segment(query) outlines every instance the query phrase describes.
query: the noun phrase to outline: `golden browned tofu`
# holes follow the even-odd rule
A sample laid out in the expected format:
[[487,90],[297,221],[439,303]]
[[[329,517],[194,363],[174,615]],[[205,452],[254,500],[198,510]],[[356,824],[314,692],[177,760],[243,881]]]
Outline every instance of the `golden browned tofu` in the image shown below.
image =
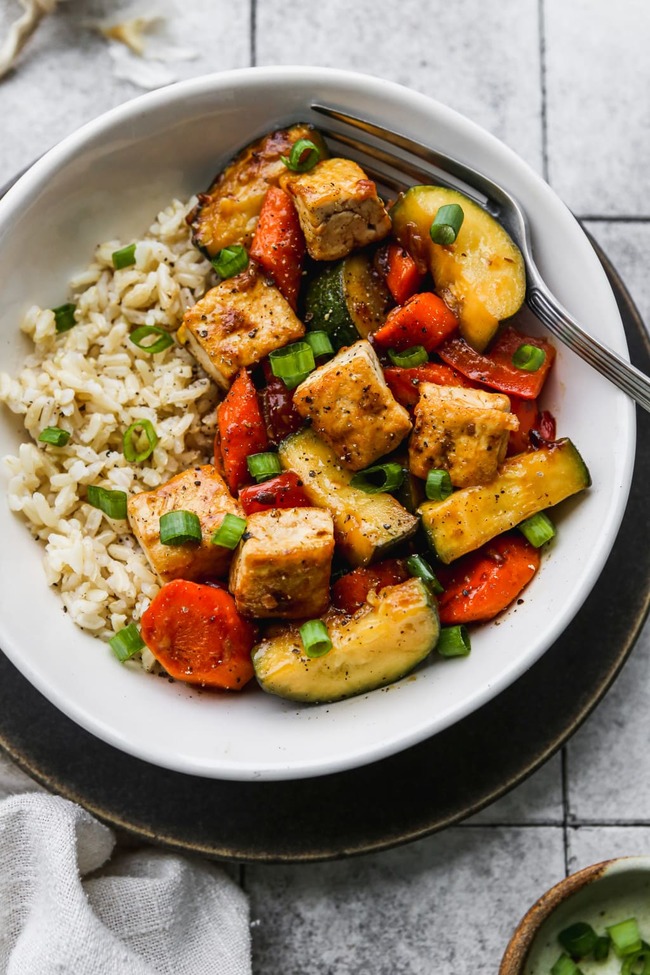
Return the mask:
[[411,429],[411,422],[407,410],[396,401],[386,383],[380,363],[369,342],[360,340],[337,354],[334,358],[311,373],[305,381],[299,385],[294,394],[294,406],[303,417],[310,418],[315,432],[331,446],[340,462],[352,470],[361,470],[398,446]]
[[235,598],[238,611],[251,617],[297,619],[321,616],[329,604],[329,584],[334,543],[333,522],[330,513],[322,509],[310,508],[275,509],[254,513],[248,516],[245,539],[240,545],[231,566],[229,588]]
[[342,258],[355,249],[384,238],[391,229],[391,220],[377,192],[375,184],[354,161],[340,158],[323,159],[310,171],[300,174],[288,173],[281,177],[280,184],[293,198],[306,241],[307,250],[313,259],[330,261]]
[[419,387],[420,397],[414,411],[414,426],[409,445],[409,466],[413,474],[424,479],[432,468],[448,470],[453,486],[464,487],[489,483],[496,476],[498,466],[504,460],[510,431],[518,428],[518,420],[510,411],[510,401],[505,395],[458,387],[448,387],[422,382]]
[[279,290],[255,269],[250,268],[241,275],[224,281],[211,290],[194,306],[185,313],[184,320],[189,348],[204,369],[222,389],[227,389],[240,368],[257,363],[270,352],[303,337],[305,328]]
[[[212,465],[189,468],[154,490],[138,493],[128,499],[128,516],[131,527],[153,569],[164,583],[174,579],[201,580],[211,577],[224,578],[228,573],[233,554],[231,550],[212,544],[211,537],[228,513],[243,517],[241,505],[230,494],[224,480]],[[159,522],[161,515],[175,510],[191,511],[199,517],[202,531],[202,542],[177,545],[167,545],[160,542]]]
[[294,142],[304,138],[316,142],[324,152],[324,146],[318,133],[306,124],[298,124],[286,129],[274,131],[246,147],[223,171],[206,193],[199,194],[197,205],[186,218],[193,231],[193,242],[213,257],[224,247],[234,244],[250,245],[267,189],[271,185],[278,185],[279,177],[287,171],[281,157],[288,157]]

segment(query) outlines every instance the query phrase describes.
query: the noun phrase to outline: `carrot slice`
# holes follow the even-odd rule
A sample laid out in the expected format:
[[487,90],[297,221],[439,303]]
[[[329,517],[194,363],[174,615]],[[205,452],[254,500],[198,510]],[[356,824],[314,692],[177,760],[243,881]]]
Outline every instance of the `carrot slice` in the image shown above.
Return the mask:
[[458,321],[453,313],[438,296],[430,292],[423,292],[413,296],[404,304],[390,312],[384,324],[373,335],[373,342],[384,348],[391,348],[402,351],[414,346],[423,346],[428,353],[434,350],[458,328]]
[[405,581],[409,578],[409,573],[399,560],[386,560],[368,568],[358,568],[348,573],[337,580],[331,588],[332,602],[335,607],[351,615],[365,604],[370,592],[376,592],[385,587],[395,585]]
[[233,596],[223,588],[181,580],[175,580],[163,586],[143,615],[141,621],[141,635],[149,649],[170,675],[178,680],[207,687],[239,691],[254,675],[250,654],[255,640],[255,627],[238,613]]
[[295,207],[289,195],[279,187],[270,186],[266,193],[250,250],[250,255],[272,278],[280,291],[294,309],[296,308],[302,273],[302,268],[306,249],[304,236]]
[[441,566],[436,570],[439,580],[446,590],[439,597],[439,610],[441,623],[445,625],[487,621],[505,609],[515,600],[537,571],[541,558],[540,553],[520,533],[510,533],[498,537],[479,549],[459,559],[450,566]]
[[385,263],[386,269],[385,281],[396,303],[401,305],[418,292],[425,276],[420,270],[412,256],[400,244],[392,243],[387,246]]
[[256,390],[246,369],[242,369],[238,374],[223,402],[219,405],[217,414],[218,424],[218,435],[215,444],[220,450],[227,482],[231,493],[237,492],[242,485],[250,483],[252,479],[248,471],[246,460],[249,455],[268,449],[268,438]]

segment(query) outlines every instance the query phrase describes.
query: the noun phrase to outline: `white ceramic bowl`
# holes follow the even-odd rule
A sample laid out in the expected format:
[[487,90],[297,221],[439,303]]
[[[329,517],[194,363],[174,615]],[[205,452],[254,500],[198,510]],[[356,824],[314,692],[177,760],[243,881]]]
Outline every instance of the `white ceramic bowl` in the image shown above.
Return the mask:
[[[625,397],[571,354],[561,349],[544,403],[557,417],[559,434],[573,438],[591,470],[594,485],[586,495],[561,506],[558,538],[526,595],[524,605],[474,635],[470,658],[431,661],[395,686],[332,705],[301,707],[258,692],[219,697],[133,671],[117,663],[107,646],[76,629],[45,582],[39,549],[22,522],[0,503],[0,646],[19,669],[50,701],[82,726],[114,746],[157,765],[209,777],[240,779],[299,778],[355,767],[394,753],[447,727],[491,699],[529,667],[567,626],[593,585],[614,542],[627,499],[635,443],[634,410]],[[309,105],[314,99],[372,118],[466,161],[510,187],[529,213],[538,265],[562,302],[597,336],[625,355],[626,347],[621,321],[603,270],[582,230],[553,192],[515,154],[477,126],[443,106],[403,87],[353,73],[307,68],[266,68],[237,71],[196,79],[142,96],[86,125],[40,159],[0,202],[0,369],[16,372],[27,349],[18,327],[23,313],[34,301],[45,307],[57,304],[71,275],[86,265],[98,241],[142,232],[167,201],[204,189],[221,164],[248,141],[282,123],[311,118]],[[21,436],[14,418],[1,413],[0,455],[15,451]]]

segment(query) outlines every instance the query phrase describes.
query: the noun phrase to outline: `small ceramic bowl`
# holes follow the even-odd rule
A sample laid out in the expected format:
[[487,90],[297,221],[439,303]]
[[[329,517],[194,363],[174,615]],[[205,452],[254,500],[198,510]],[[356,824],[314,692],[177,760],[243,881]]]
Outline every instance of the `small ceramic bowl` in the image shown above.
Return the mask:
[[[632,917],[637,919],[642,937],[650,941],[650,856],[611,859],[589,866],[566,878],[549,890],[533,905],[520,922],[508,945],[500,966],[499,975],[549,975],[551,968],[563,951],[557,939],[558,933],[578,921],[589,923],[597,934],[604,934],[606,927]],[[604,962],[580,961],[580,968],[584,975],[612,975],[620,972],[621,962],[610,950],[610,957]]]

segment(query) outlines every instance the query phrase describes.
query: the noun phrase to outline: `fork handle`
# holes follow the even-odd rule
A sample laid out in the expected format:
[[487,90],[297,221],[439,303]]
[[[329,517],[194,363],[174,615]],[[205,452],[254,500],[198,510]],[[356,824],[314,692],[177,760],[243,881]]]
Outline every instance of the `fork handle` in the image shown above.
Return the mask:
[[650,378],[611,349],[584,331],[578,324],[548,292],[537,286],[529,288],[526,300],[531,309],[552,334],[646,410],[650,413]]

